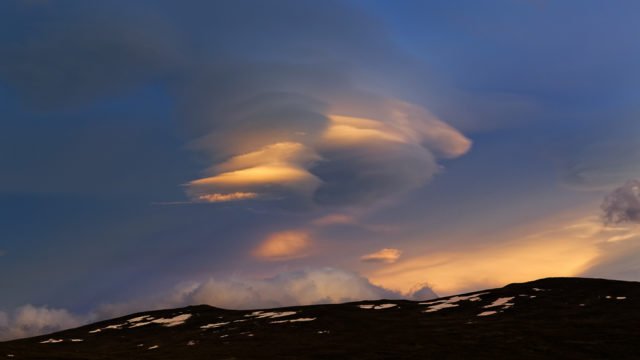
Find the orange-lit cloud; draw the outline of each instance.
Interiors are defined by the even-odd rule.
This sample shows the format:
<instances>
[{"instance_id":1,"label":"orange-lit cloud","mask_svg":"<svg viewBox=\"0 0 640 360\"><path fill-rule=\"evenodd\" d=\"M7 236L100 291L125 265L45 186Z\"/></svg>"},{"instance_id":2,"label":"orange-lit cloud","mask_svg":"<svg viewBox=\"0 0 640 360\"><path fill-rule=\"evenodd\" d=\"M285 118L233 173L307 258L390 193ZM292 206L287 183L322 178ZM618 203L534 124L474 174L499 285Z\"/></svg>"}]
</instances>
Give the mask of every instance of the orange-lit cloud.
<instances>
[{"instance_id":1,"label":"orange-lit cloud","mask_svg":"<svg viewBox=\"0 0 640 360\"><path fill-rule=\"evenodd\" d=\"M223 202L245 200L258 198L258 194L249 192L234 192L225 194L218 193L206 194L198 196L197 199L198 200L206 202Z\"/></svg>"},{"instance_id":2,"label":"orange-lit cloud","mask_svg":"<svg viewBox=\"0 0 640 360\"><path fill-rule=\"evenodd\" d=\"M359 143L369 143L375 141L381 141L404 142L408 141L402 135L396 132L393 128L386 126L383 122L370 119L352 117L335 115L329 115L330 125L323 136L323 140L333 145L338 145L342 146L349 145L355 145Z\"/></svg>"},{"instance_id":3,"label":"orange-lit cloud","mask_svg":"<svg viewBox=\"0 0 640 360\"><path fill-rule=\"evenodd\" d=\"M496 241L480 246L476 246L447 251L443 250L407 258L389 266L371 271L368 275L372 282L388 288L406 292L416 284L427 282L440 294L451 294L472 289L500 286L513 282L522 282L544 277L557 276L577 276L589 268L600 254L599 245L610 236L602 233L602 227L596 217L573 221L544 232L536 232L528 235L522 234L518 238L514 233L500 235L507 237L515 236L510 240Z\"/></svg>"},{"instance_id":4,"label":"orange-lit cloud","mask_svg":"<svg viewBox=\"0 0 640 360\"><path fill-rule=\"evenodd\" d=\"M308 171L283 164L281 165L263 165L245 169L227 172L214 176L192 181L189 185L196 186L215 186L231 188L244 186L249 187L258 185L273 184L293 184L314 178Z\"/></svg>"},{"instance_id":5,"label":"orange-lit cloud","mask_svg":"<svg viewBox=\"0 0 640 360\"><path fill-rule=\"evenodd\" d=\"M258 150L242 154L235 156L213 168L217 172L222 173L261 166L266 164L296 166L301 167L306 166L320 159L320 157L312 150L303 144L296 142L278 142L266 146Z\"/></svg>"},{"instance_id":6,"label":"orange-lit cloud","mask_svg":"<svg viewBox=\"0 0 640 360\"><path fill-rule=\"evenodd\" d=\"M311 236L307 231L301 230L289 230L274 233L269 235L253 252L253 256L266 260L285 260L307 256L311 243Z\"/></svg>"},{"instance_id":7,"label":"orange-lit cloud","mask_svg":"<svg viewBox=\"0 0 640 360\"><path fill-rule=\"evenodd\" d=\"M400 257L402 253L399 249L391 248L385 248L376 252L362 256L361 260L365 262L390 263L395 263Z\"/></svg>"},{"instance_id":8,"label":"orange-lit cloud","mask_svg":"<svg viewBox=\"0 0 640 360\"><path fill-rule=\"evenodd\" d=\"M191 196L197 200L205 200L210 197L217 198L216 194L253 194L242 198L235 197L234 200L250 199L257 198L262 195L276 195L277 189L296 192L309 196L321 182L305 168L319 158L311 149L299 143L285 142L272 144L261 149L244 154L237 155L218 165L214 166L211 170L216 175L192 181L187 185Z\"/></svg>"},{"instance_id":9,"label":"orange-lit cloud","mask_svg":"<svg viewBox=\"0 0 640 360\"><path fill-rule=\"evenodd\" d=\"M334 109L335 114L329 116L330 122L328 129L323 136L324 140L337 145L346 145L358 142L386 141L420 145L442 157L453 158L463 155L471 149L471 141L454 128L439 119L424 108L396 99L378 99L375 103L367 102L360 104L342 104Z\"/></svg>"},{"instance_id":10,"label":"orange-lit cloud","mask_svg":"<svg viewBox=\"0 0 640 360\"><path fill-rule=\"evenodd\" d=\"M187 191L192 200L218 199L216 194L255 193L254 199L296 199L295 204L359 206L382 202L423 185L441 170L436 159L457 157L469 151L471 142L460 133L418 106L395 100L375 97L380 100L370 106L358 105L356 100L351 104L325 109L326 113L313 115L312 119L273 119L273 128L268 127L265 119L261 119L259 113L253 113L246 124L230 123L230 128L206 135L198 140L198 146L218 156L228 156L209 168L205 177L187 183ZM361 112L358 108L368 108L369 112ZM254 128L253 122L259 123L260 127Z\"/></svg>"},{"instance_id":11,"label":"orange-lit cloud","mask_svg":"<svg viewBox=\"0 0 640 360\"><path fill-rule=\"evenodd\" d=\"M353 216L342 214L330 214L325 216L318 218L312 221L312 225L321 226L342 225L355 224L356 220Z\"/></svg>"}]
</instances>

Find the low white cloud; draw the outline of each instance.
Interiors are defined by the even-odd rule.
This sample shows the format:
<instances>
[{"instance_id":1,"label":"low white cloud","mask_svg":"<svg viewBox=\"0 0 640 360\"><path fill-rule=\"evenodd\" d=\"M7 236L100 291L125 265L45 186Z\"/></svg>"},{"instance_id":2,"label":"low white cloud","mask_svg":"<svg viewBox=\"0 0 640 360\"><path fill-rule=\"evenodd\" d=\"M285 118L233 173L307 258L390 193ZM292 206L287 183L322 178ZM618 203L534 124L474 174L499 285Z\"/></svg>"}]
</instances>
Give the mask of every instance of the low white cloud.
<instances>
[{"instance_id":1,"label":"low white cloud","mask_svg":"<svg viewBox=\"0 0 640 360\"><path fill-rule=\"evenodd\" d=\"M393 298L401 298L402 295L372 284L365 278L355 273L333 268L316 269L282 273L274 277L263 279L252 279L242 278L220 279L212 278L199 284L182 300L189 303L198 304L202 303L218 307L240 309L302 305L325 303L337 303L368 299Z\"/></svg>"},{"instance_id":2,"label":"low white cloud","mask_svg":"<svg viewBox=\"0 0 640 360\"><path fill-rule=\"evenodd\" d=\"M165 293L120 303L103 304L87 315L77 315L63 309L26 305L17 309L12 313L0 312L0 339L5 340L38 335L75 327L91 322L126 315L136 312L203 304L229 309L245 309L268 308L302 305L339 303L362 300L391 299L400 299L405 298L421 300L437 297L429 287L423 286L406 294L389 290L373 284L366 278L356 273L340 269L327 267L323 268L286 272L267 278L233 277L223 278L213 277L203 281L182 282L171 291Z\"/></svg>"},{"instance_id":3,"label":"low white cloud","mask_svg":"<svg viewBox=\"0 0 640 360\"><path fill-rule=\"evenodd\" d=\"M31 305L25 305L18 308L12 313L0 312L0 339L3 340L33 336L57 331L78 326L91 320L91 316L81 316L75 315L64 309L50 308L46 306L38 307Z\"/></svg>"}]
</instances>

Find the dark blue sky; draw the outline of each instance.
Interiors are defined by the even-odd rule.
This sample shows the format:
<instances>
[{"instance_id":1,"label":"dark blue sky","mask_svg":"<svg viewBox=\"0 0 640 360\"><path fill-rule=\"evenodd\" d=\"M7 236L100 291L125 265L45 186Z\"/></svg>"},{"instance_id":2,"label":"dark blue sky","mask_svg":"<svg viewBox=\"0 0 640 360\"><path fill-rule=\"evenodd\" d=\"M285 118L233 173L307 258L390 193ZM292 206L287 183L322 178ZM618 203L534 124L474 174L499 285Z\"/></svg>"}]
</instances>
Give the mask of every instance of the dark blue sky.
<instances>
[{"instance_id":1,"label":"dark blue sky","mask_svg":"<svg viewBox=\"0 0 640 360\"><path fill-rule=\"evenodd\" d=\"M607 228L600 223L600 203L607 192L640 175L640 124L638 114L640 48L636 1L247 1L7 1L0 4L0 284L0 336L17 337L135 310L197 302L229 307L293 304L389 296L408 296L425 283L442 294L546 276L586 275L639 280L640 264L627 254L637 254L637 229L633 224ZM24 321L37 310L58 314L44 327ZM316 290L278 292L308 283ZM522 270L506 271L516 263Z\"/></svg>"}]
</instances>

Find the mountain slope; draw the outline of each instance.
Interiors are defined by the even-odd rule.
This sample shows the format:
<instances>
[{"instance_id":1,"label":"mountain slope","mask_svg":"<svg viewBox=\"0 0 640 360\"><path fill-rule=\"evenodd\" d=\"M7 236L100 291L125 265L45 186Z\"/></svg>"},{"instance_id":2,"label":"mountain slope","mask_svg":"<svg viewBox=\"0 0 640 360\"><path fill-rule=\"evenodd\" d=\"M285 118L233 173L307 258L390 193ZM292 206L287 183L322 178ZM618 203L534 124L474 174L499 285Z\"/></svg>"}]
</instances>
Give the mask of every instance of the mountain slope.
<instances>
[{"instance_id":1,"label":"mountain slope","mask_svg":"<svg viewBox=\"0 0 640 360\"><path fill-rule=\"evenodd\" d=\"M597 279L567 278L549 278L505 287L423 302L403 301L370 301L333 305L302 306L260 311L233 311L204 306L139 313L48 335L0 343L0 358L27 359L345 359L556 359L639 359L640 353L640 283Z\"/></svg>"}]
</instances>

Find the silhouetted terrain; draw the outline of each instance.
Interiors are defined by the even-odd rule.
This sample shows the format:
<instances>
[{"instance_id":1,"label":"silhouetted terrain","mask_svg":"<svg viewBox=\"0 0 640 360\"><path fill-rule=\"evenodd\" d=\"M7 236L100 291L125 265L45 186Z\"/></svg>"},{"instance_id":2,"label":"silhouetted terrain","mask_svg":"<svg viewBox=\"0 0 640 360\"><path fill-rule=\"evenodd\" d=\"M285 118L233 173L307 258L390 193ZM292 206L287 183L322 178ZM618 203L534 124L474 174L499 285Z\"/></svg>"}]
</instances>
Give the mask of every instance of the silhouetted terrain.
<instances>
[{"instance_id":1,"label":"silhouetted terrain","mask_svg":"<svg viewBox=\"0 0 640 360\"><path fill-rule=\"evenodd\" d=\"M334 305L303 306L257 311L234 311L202 306L139 313L48 335L0 343L0 357L19 359L340 359L640 359L640 283L594 279L570 278L549 278L505 287L422 302L404 301L367 301Z\"/></svg>"}]
</instances>

